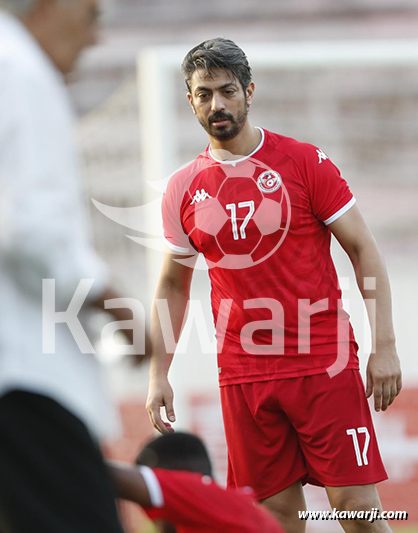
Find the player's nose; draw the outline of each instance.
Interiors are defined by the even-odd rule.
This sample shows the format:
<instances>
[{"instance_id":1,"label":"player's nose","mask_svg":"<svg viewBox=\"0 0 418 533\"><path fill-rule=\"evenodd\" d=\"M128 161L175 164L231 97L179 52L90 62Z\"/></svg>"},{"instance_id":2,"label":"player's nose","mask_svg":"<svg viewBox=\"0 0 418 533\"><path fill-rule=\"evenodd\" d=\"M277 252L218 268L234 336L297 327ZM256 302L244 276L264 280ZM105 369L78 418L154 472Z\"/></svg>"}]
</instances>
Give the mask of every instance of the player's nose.
<instances>
[{"instance_id":1,"label":"player's nose","mask_svg":"<svg viewBox=\"0 0 418 533\"><path fill-rule=\"evenodd\" d=\"M220 111L225 109L225 106L224 101L221 95L214 93L212 97L211 108L212 111Z\"/></svg>"}]
</instances>

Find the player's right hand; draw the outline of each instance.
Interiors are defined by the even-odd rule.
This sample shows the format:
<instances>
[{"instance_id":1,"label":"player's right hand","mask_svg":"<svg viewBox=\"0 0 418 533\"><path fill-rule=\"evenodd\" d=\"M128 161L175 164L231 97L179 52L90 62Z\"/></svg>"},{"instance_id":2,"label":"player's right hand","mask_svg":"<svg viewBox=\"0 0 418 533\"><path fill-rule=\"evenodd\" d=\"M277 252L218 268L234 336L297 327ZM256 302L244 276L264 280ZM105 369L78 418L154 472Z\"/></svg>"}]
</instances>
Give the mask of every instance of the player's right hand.
<instances>
[{"instance_id":1,"label":"player's right hand","mask_svg":"<svg viewBox=\"0 0 418 533\"><path fill-rule=\"evenodd\" d=\"M174 396L172 388L167 377L160 377L156 378L152 378L150 382L146 406L151 422L156 429L163 434L175 432L170 423L176 421L173 405L173 400ZM166 422L162 420L160 409L164 406L167 418L171 422Z\"/></svg>"}]
</instances>

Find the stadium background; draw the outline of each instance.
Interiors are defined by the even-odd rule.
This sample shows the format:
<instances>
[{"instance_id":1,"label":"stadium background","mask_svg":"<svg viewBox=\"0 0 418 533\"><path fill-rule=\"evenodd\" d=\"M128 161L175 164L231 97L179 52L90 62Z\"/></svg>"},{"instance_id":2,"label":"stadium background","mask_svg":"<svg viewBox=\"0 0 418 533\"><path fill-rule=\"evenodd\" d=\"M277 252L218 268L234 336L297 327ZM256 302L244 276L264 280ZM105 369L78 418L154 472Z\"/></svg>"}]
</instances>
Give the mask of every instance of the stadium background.
<instances>
[{"instance_id":1,"label":"stadium background","mask_svg":"<svg viewBox=\"0 0 418 533\"><path fill-rule=\"evenodd\" d=\"M416 171L418 160L418 63L402 66L301 69L284 72L254 69L257 90L252 113L252 123L320 146L342 170L348 180L385 256L392 282L396 328L405 377L405 390L388 413L375 417L381 448L391 478L379 488L387 510L406 510L409 514L409 522L392 525L403 532L418 532L418 370L414 333L417 320L418 282L416 278L418 222L418 188ZM104 28L101 43L85 55L70 84L79 115L79 137L85 161L85 196L111 206L130 207L142 205L158 195L149 191L143 177L141 145L147 132L140 128L140 87L137 81L137 59L147 46L184 45L184 52L202 40L216 36L230 37L245 49L247 43L328 42L371 40L389 42L417 38L418 6L415 0L347 0L343 2L328 0L300 0L296 2L281 0L213 0L209 3L198 3L191 0L107 0L104 9ZM193 429L201 434L211 448L220 480L224 477L226 459L216 385L216 365L214 356L200 355L196 331L186 354L177 357L172 378L176 393L178 427ZM113 357L103 345L100 349L111 391L120 407L123 430L121 437L106 443L107 453L119 459L133 459L142 442L152 434L144 408L147 383L147 368L133 369L129 362ZM152 277L147 265L154 265L159 256L128 239L125 234L142 236L111 221L91 205L96 246L111 266L114 279L124 295L137 298L146 304ZM167 95L174 103L178 120L175 124L178 165L189 161L206 145L206 137L188 108L182 79L178 73L174 94ZM365 363L368 338L363 339L363 311L347 261L337 250L336 257L340 274L351 279L346 284L356 331L363 345L360 357ZM139 532L144 520L137 510L125 505L122 509L128 531ZM328 506L320 488L308 491L310 509L326 510ZM207 286L204 272L197 272L193 298L205 301ZM338 531L336 524L310 523L307 531ZM211 327L210 313L207 307L207 329Z\"/></svg>"}]
</instances>

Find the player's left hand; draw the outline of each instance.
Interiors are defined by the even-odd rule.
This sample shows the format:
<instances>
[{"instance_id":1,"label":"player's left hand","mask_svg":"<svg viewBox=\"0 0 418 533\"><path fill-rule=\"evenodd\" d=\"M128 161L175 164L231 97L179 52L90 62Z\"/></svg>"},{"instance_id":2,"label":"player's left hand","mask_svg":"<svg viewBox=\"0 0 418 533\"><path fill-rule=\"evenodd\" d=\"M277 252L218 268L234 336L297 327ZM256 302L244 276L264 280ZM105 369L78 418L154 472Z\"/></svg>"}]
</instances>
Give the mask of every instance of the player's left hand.
<instances>
[{"instance_id":1,"label":"player's left hand","mask_svg":"<svg viewBox=\"0 0 418 533\"><path fill-rule=\"evenodd\" d=\"M385 411L393 402L396 397L400 392L402 387L402 377L400 365L400 361L394 345L379 349L370 355L367 367L367 379L366 394L368 399L374 392L374 406L376 411Z\"/></svg>"}]
</instances>

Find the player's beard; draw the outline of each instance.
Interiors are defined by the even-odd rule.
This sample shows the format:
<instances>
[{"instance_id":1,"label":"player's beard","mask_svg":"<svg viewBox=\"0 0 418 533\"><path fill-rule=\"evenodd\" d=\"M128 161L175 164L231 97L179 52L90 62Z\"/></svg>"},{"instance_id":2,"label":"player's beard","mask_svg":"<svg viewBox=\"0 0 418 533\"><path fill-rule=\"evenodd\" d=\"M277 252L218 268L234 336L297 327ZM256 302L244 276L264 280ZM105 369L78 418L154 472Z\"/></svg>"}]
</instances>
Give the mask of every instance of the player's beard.
<instances>
[{"instance_id":1,"label":"player's beard","mask_svg":"<svg viewBox=\"0 0 418 533\"><path fill-rule=\"evenodd\" d=\"M199 123L211 137L221 141L231 139L237 136L243 128L247 120L249 107L246 100L243 109L238 112L236 117L229 113L223 111L215 112L206 119L198 116ZM230 123L226 126L220 127L213 126L213 122L215 122L228 119Z\"/></svg>"}]
</instances>

